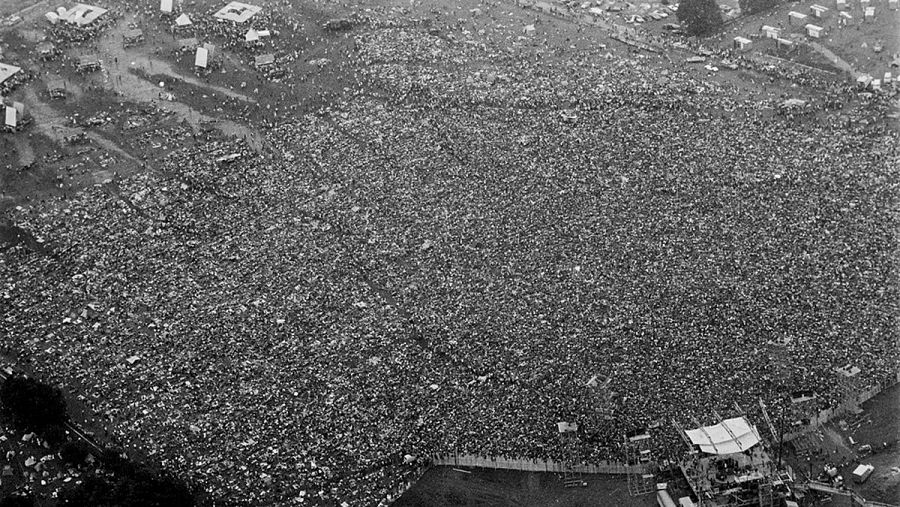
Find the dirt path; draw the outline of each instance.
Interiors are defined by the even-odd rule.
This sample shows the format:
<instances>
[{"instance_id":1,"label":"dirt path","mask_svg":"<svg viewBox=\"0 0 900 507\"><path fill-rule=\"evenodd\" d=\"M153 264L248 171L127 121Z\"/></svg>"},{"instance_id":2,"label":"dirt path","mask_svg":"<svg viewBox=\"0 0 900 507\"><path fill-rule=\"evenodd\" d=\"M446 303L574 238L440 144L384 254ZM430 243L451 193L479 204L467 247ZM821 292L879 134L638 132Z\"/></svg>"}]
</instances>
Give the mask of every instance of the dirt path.
<instances>
[{"instance_id":1,"label":"dirt path","mask_svg":"<svg viewBox=\"0 0 900 507\"><path fill-rule=\"evenodd\" d=\"M130 69L140 69L149 74L162 74L185 82L199 88L205 88L211 91L251 104L258 104L255 99L231 89L204 82L192 76L188 76L178 73L165 61L150 57L148 48L140 46L132 50L123 48L119 34L127 29L127 24L126 20L121 20L115 28L107 31L97 42L97 47L110 72L110 76L114 78L122 72L126 72ZM114 63L118 59L118 66Z\"/></svg>"}]
</instances>

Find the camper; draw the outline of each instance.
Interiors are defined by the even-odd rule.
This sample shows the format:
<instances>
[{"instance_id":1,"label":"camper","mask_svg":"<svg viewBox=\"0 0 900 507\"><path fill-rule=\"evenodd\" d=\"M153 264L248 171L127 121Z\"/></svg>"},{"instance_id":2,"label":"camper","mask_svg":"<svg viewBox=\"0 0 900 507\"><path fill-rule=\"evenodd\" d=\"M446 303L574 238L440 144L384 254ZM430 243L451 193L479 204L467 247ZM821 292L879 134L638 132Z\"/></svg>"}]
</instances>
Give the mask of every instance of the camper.
<instances>
[{"instance_id":1,"label":"camper","mask_svg":"<svg viewBox=\"0 0 900 507\"><path fill-rule=\"evenodd\" d=\"M61 78L57 76L54 76L47 79L46 83L49 96L52 99L58 99L66 97L66 90L65 81Z\"/></svg>"},{"instance_id":2,"label":"camper","mask_svg":"<svg viewBox=\"0 0 900 507\"><path fill-rule=\"evenodd\" d=\"M97 71L101 69L101 64L99 59L94 55L84 55L79 57L76 66L76 70L79 72L90 72Z\"/></svg>"},{"instance_id":3,"label":"camper","mask_svg":"<svg viewBox=\"0 0 900 507\"><path fill-rule=\"evenodd\" d=\"M141 43L144 39L144 35L141 29L134 28L128 30L123 33L123 45L126 47L136 45Z\"/></svg>"}]
</instances>

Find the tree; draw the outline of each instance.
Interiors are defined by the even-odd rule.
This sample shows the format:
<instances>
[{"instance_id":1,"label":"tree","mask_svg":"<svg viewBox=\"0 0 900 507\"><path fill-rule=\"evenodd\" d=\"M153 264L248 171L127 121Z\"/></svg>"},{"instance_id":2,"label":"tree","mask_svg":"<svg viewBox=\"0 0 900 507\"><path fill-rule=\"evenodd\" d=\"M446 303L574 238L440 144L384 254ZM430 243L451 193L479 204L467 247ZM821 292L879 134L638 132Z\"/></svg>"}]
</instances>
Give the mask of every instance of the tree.
<instances>
[{"instance_id":1,"label":"tree","mask_svg":"<svg viewBox=\"0 0 900 507\"><path fill-rule=\"evenodd\" d=\"M82 465L91 451L91 448L87 444L79 440L66 442L61 446L59 454L64 463L75 465Z\"/></svg>"},{"instance_id":2,"label":"tree","mask_svg":"<svg viewBox=\"0 0 900 507\"><path fill-rule=\"evenodd\" d=\"M21 375L14 375L7 378L0 387L0 401L4 413L11 418L13 423L25 430L35 430L41 432L53 432L59 429L68 419L65 399L61 391L57 388Z\"/></svg>"},{"instance_id":3,"label":"tree","mask_svg":"<svg viewBox=\"0 0 900 507\"><path fill-rule=\"evenodd\" d=\"M767 10L774 7L779 4L779 0L739 0L738 3L742 14L746 15L748 14L752 14Z\"/></svg>"},{"instance_id":4,"label":"tree","mask_svg":"<svg viewBox=\"0 0 900 507\"><path fill-rule=\"evenodd\" d=\"M678 19L685 28L686 33L696 36L705 36L714 33L723 26L723 22L721 12L715 0L683 0L679 5L677 12Z\"/></svg>"}]
</instances>

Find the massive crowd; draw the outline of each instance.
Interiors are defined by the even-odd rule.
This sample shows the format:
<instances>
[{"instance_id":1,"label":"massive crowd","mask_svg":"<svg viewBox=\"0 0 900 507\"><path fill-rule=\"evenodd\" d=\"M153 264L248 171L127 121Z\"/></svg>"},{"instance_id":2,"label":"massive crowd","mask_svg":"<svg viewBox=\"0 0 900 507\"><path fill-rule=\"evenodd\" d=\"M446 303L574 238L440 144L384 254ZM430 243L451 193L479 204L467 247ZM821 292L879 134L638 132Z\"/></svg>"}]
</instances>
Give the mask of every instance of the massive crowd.
<instances>
[{"instance_id":1,"label":"massive crowd","mask_svg":"<svg viewBox=\"0 0 900 507\"><path fill-rule=\"evenodd\" d=\"M431 40L420 32L392 27L358 39L360 73L395 94L390 101L364 99L276 126L267 133L268 151L258 156L239 141L215 141L176 151L155 164L159 172L126 178L114 194L99 187L51 209L21 209L9 217L44 240L55 254L44 259L18 246L1 256L2 334L29 352L37 367L61 383L82 385L89 402L122 438L153 451L163 463L207 484L213 494L263 503L341 503L372 506L415 469L408 459L453 453L532 459L568 459L555 423L573 421L582 428L578 460L622 459L624 433L661 420L660 446L677 441L671 422L781 399L791 390L815 390L824 404L839 402L835 366L856 365L866 383L886 382L897 369L894 191L898 135L882 125L836 122L822 110L814 122L768 114L781 97L746 98L725 86L673 71L662 75L643 62L587 52L545 61L512 51L485 55L486 47ZM788 366L771 361L778 346Z\"/></svg>"}]
</instances>

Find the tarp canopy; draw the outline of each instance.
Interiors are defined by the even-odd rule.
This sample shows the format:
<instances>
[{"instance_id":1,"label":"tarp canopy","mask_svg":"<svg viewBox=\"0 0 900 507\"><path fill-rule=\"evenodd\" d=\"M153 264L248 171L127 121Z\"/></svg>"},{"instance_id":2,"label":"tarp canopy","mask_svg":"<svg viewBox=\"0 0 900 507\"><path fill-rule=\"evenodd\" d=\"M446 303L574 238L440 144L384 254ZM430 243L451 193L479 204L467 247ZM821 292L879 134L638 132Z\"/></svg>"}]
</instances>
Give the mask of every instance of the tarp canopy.
<instances>
[{"instance_id":1,"label":"tarp canopy","mask_svg":"<svg viewBox=\"0 0 900 507\"><path fill-rule=\"evenodd\" d=\"M246 21L256 14L261 11L261 7L233 1L228 4L213 15L216 18L222 20L229 20L238 23L242 23Z\"/></svg>"},{"instance_id":2,"label":"tarp canopy","mask_svg":"<svg viewBox=\"0 0 900 507\"><path fill-rule=\"evenodd\" d=\"M95 6L83 4L77 4L73 7L64 13L66 14L60 13L60 18L70 23L80 26L84 26L88 25L107 12L107 9Z\"/></svg>"},{"instance_id":3,"label":"tarp canopy","mask_svg":"<svg viewBox=\"0 0 900 507\"><path fill-rule=\"evenodd\" d=\"M557 423L559 433L574 432L578 430L578 425L575 423L562 422Z\"/></svg>"},{"instance_id":4,"label":"tarp canopy","mask_svg":"<svg viewBox=\"0 0 900 507\"><path fill-rule=\"evenodd\" d=\"M701 451L710 454L724 455L747 451L760 442L760 438L757 429L753 426L743 417L739 417L725 420L718 424L684 431L693 444L699 446Z\"/></svg>"},{"instance_id":5,"label":"tarp canopy","mask_svg":"<svg viewBox=\"0 0 900 507\"><path fill-rule=\"evenodd\" d=\"M10 78L21 70L21 68L16 66L0 63L0 84Z\"/></svg>"},{"instance_id":6,"label":"tarp canopy","mask_svg":"<svg viewBox=\"0 0 900 507\"><path fill-rule=\"evenodd\" d=\"M272 54L266 54L260 55L255 57L254 62L257 67L270 65L275 62L275 56Z\"/></svg>"}]
</instances>

